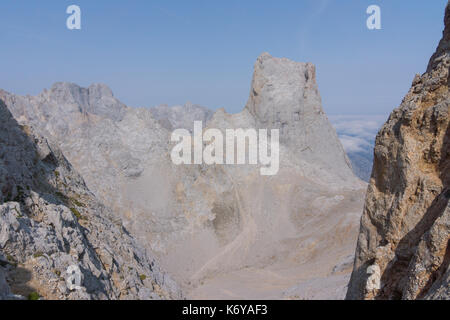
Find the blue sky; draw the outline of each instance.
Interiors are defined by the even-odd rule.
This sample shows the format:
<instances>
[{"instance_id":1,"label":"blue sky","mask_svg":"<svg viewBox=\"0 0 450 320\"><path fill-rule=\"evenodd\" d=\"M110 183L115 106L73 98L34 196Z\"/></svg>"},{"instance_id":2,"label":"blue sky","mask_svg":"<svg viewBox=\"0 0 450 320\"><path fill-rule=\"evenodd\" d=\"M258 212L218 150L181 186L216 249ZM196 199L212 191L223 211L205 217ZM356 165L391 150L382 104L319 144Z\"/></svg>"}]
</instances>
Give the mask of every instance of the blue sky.
<instances>
[{"instance_id":1,"label":"blue sky","mask_svg":"<svg viewBox=\"0 0 450 320\"><path fill-rule=\"evenodd\" d=\"M415 73L424 73L429 58L434 51L442 34L444 8L448 0L279 0L247 0L243 1L189 0L179 1L123 0L48 0L42 1L2 0L0 4L0 37L2 45L0 49L0 88L19 94L36 94L58 81L70 81L85 86L95 82L107 83L119 99L130 106L152 106L164 103L172 105L189 101L212 108L225 107L228 112L239 112L247 101L254 62L259 54L266 51L273 55L316 64L319 87L322 95L325 111L330 114L361 114L365 115L386 114L399 105L410 86ZM80 5L82 12L82 30L72 32L66 28L66 8L72 4ZM382 30L370 31L366 28L366 8L372 4L380 5L382 12Z\"/></svg>"}]
</instances>

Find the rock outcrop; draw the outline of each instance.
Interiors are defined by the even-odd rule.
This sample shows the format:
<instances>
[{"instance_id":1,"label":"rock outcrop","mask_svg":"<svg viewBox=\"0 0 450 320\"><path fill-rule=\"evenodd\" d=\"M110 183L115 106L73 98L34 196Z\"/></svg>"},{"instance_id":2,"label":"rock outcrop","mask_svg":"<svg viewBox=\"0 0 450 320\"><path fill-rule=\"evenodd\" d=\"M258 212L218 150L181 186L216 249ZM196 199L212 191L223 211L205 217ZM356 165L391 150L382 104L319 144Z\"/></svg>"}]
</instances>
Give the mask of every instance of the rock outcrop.
<instances>
[{"instance_id":1,"label":"rock outcrop","mask_svg":"<svg viewBox=\"0 0 450 320\"><path fill-rule=\"evenodd\" d=\"M0 133L0 299L42 298L47 299L161 299L182 298L180 290L170 277L161 271L155 258L148 254L144 248L138 245L123 226L121 220L99 202L86 186L82 178L73 168L56 146L38 134L31 126L18 124L4 103L0 99L0 120L2 124ZM71 287L69 268L78 269L81 281L78 288ZM99 98L109 106L107 99Z\"/></svg>"},{"instance_id":2,"label":"rock outcrop","mask_svg":"<svg viewBox=\"0 0 450 320\"><path fill-rule=\"evenodd\" d=\"M335 130L330 123L322 108L322 104L316 80L316 73L315 66L310 63L297 63L284 58L275 58L267 53L263 53L256 62L249 100L245 109L252 115L255 120L257 128L280 129L280 142L284 145L303 161L317 164L325 172L330 172L346 180L353 177L351 166L337 135Z\"/></svg>"},{"instance_id":3,"label":"rock outcrop","mask_svg":"<svg viewBox=\"0 0 450 320\"><path fill-rule=\"evenodd\" d=\"M165 128L170 131L181 128L187 129L192 133L193 129L194 121L201 121L206 124L212 117L214 113L213 111L201 106L193 104L189 102L182 106L178 106L180 105L170 107L166 105L160 105L156 107L150 108L149 110L155 119L159 120L161 125Z\"/></svg>"},{"instance_id":4,"label":"rock outcrop","mask_svg":"<svg viewBox=\"0 0 450 320\"><path fill-rule=\"evenodd\" d=\"M450 299L450 236L450 96L449 92L450 74L450 3L445 12L445 28L442 39L436 52L431 59L425 74L416 76L411 89L398 109L394 110L387 122L378 134L374 154L374 166L367 195L356 252L354 268L347 294L347 299Z\"/></svg>"},{"instance_id":5,"label":"rock outcrop","mask_svg":"<svg viewBox=\"0 0 450 320\"><path fill-rule=\"evenodd\" d=\"M280 129L280 169L277 175L270 177L262 177L257 166L242 165L236 166L219 166L203 169L204 175L193 186L208 191L205 198L212 210L213 225L223 244L217 248L217 253L204 263L191 279L204 279L205 284L197 287L192 291L192 296L203 298L213 294L221 298L233 297L222 292L227 291L241 298L246 297L235 278L245 278L250 291L253 285L254 298L285 298L307 279L315 279L310 286L337 286L329 291L328 298L343 298L339 285L344 289L349 270L340 273L340 281L330 280L334 267L349 256L355 240L355 230L359 217L358 210L365 185L353 175L350 165L337 136L322 109L320 97L315 79L315 67L308 63L298 63L282 58L275 58L264 52L257 60L248 102L243 111L237 114L228 114L223 110L218 110L206 126L210 128L226 129L247 128ZM229 235L236 230L240 231L233 237L223 238L222 234ZM189 185L185 183L184 190L190 190ZM320 297L312 294L304 298ZM219 287L223 283L227 284L225 289ZM218 189L217 180L223 182ZM265 282L264 290L258 287Z\"/></svg>"},{"instance_id":6,"label":"rock outcrop","mask_svg":"<svg viewBox=\"0 0 450 320\"><path fill-rule=\"evenodd\" d=\"M249 100L243 112L231 115L220 109L212 115L196 105L172 108L160 107L154 110L130 108L119 102L105 86L96 84L85 90L74 84L57 84L35 97L24 97L0 91L0 95L19 123L33 126L44 136L55 141L86 182L96 197L124 221L124 225L139 242L158 256L162 266L188 293L190 298L279 298L306 279L316 279L307 286L340 286L333 297L339 298L350 272L348 268L338 272L331 285L327 280L334 269L352 253L355 244L365 185L353 175L351 167L336 133L323 112L313 65L276 58L264 53L257 59ZM259 165L173 165L170 158L172 129L182 127L191 130L194 120L206 121L204 128L230 129L237 128L280 129L280 170L276 176L261 177ZM243 277L248 281L235 281Z\"/></svg>"}]
</instances>

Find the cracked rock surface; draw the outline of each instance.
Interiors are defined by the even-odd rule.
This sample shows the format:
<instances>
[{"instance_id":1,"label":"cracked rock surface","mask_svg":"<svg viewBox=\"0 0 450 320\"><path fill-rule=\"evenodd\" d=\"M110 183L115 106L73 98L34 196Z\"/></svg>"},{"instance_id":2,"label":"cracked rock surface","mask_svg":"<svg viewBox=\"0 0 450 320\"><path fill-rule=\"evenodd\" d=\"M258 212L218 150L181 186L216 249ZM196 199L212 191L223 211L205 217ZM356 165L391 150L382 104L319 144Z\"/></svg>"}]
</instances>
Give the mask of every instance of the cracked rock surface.
<instances>
[{"instance_id":1,"label":"cracked rock surface","mask_svg":"<svg viewBox=\"0 0 450 320\"><path fill-rule=\"evenodd\" d=\"M140 244L159 258L163 270L169 273L191 298L288 298L297 296L295 287L307 286L312 292L305 298L324 297L315 293L319 287L331 287L329 298L341 299L351 270L344 268L336 274L332 273L354 250L366 184L355 177L340 141L323 110L314 67L311 63L299 63L264 53L256 60L248 103L239 114L228 114L222 109L213 112L189 103L182 107L130 108L117 100L106 86L98 84L85 88L69 83L58 83L36 96L19 96L0 90L0 96L19 124L33 127L49 141L54 141L84 180L97 199L111 210L112 216L123 221L126 228ZM260 176L260 165L173 165L169 154L174 144L170 142L171 131L176 128L192 129L194 119L204 121L203 128L216 128L222 131L235 128L280 129L280 170L276 176Z\"/></svg>"},{"instance_id":2,"label":"cracked rock surface","mask_svg":"<svg viewBox=\"0 0 450 320\"><path fill-rule=\"evenodd\" d=\"M379 133L376 140L374 165L366 200L357 247L354 268L347 294L347 299L450 299L450 236L450 96L449 92L450 72L450 5L447 5L445 16L445 29L436 53L432 56L425 74L416 76L409 92L404 99L400 107L394 110L389 119ZM368 285L370 275L366 270L376 266L380 271L377 281L380 285L374 288Z\"/></svg>"},{"instance_id":3,"label":"cracked rock surface","mask_svg":"<svg viewBox=\"0 0 450 320\"><path fill-rule=\"evenodd\" d=\"M0 100L0 121L2 125L0 134L0 299L26 299L33 295L45 299L159 299L182 298L181 293L176 284L160 269L157 260L134 240L123 226L121 220L99 202L89 190L80 175L76 172L57 147L35 132L31 126L18 124L4 103ZM75 266L81 270L81 281L79 290L70 290L67 285L67 271L70 266Z\"/></svg>"}]
</instances>

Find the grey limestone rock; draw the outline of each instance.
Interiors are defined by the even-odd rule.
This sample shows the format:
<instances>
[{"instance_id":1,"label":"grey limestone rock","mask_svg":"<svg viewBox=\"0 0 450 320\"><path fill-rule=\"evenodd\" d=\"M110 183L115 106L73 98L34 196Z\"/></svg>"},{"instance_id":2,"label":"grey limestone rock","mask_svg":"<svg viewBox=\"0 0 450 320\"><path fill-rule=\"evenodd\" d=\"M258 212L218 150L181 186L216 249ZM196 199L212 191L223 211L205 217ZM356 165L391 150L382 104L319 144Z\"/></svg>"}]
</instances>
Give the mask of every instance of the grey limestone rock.
<instances>
[{"instance_id":1,"label":"grey limestone rock","mask_svg":"<svg viewBox=\"0 0 450 320\"><path fill-rule=\"evenodd\" d=\"M106 216L123 220L125 226L141 245L158 256L162 266L188 293L188 297L201 297L203 292L209 292L207 297L214 297L222 291L213 289L215 279L230 277L233 272L245 272L246 268L257 268L251 281L261 283L267 268L279 268L270 274L274 281L282 281L273 274L289 271L289 281L276 285L277 297L282 297L283 290L296 284L299 279L317 278L326 281L312 281L311 285L326 285L336 263L349 255L354 249L365 184L355 177L338 137L323 111L315 77L315 68L312 64L298 63L264 54L257 59L248 104L239 114L227 114L222 108L214 113L195 105L172 107L162 106L151 109L125 107L116 100L105 86L95 85L85 89L72 84L59 84L35 97L22 97L0 90L0 96L20 125L31 126L49 141L54 141L77 171L98 200L111 210L100 211L98 217ZM280 129L280 169L278 175L266 177L260 175L260 165L239 165L219 166L196 165L176 166L170 161L171 131L175 128L192 129L193 120L204 120L204 128L231 129ZM136 288L140 282L136 271L123 275L129 297L151 298L155 296L148 289ZM160 272L154 271L154 293L166 297L157 290L177 292L176 285ZM111 255L115 259L120 256L105 248L95 254L103 261L107 273L111 267ZM114 248L99 232L89 241ZM70 213L50 201L51 210ZM42 156L51 161L51 152L42 147ZM81 237L73 251L81 250ZM341 286L342 281L335 281L330 286ZM66 222L54 221L55 226ZM13 188L12 199L17 196ZM82 207L80 215L86 214Z\"/></svg>"},{"instance_id":2,"label":"grey limestone rock","mask_svg":"<svg viewBox=\"0 0 450 320\"><path fill-rule=\"evenodd\" d=\"M34 131L31 126L20 126L12 116L4 103L0 99L0 119L2 126L0 134L0 251L2 256L0 268L0 296L7 299L13 299L18 295L25 297L36 291L44 299L138 299L140 290L144 288L153 293L149 296L167 299L183 297L178 288L168 276L161 271L155 258L132 238L122 225L121 220L97 200L85 185L84 181L65 158L60 150ZM71 291L66 287L67 271L70 266L75 266L81 270L83 280L80 289Z\"/></svg>"}]
</instances>

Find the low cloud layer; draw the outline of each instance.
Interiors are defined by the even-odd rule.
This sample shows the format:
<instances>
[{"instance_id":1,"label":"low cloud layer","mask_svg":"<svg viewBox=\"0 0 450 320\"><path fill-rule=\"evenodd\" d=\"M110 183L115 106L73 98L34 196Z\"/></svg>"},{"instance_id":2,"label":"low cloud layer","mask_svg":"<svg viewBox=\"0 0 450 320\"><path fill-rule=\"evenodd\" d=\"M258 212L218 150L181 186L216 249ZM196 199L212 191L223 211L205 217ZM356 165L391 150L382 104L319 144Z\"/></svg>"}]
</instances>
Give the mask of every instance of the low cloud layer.
<instances>
[{"instance_id":1,"label":"low cloud layer","mask_svg":"<svg viewBox=\"0 0 450 320\"><path fill-rule=\"evenodd\" d=\"M344 148L346 152L363 152L367 151L367 149L372 147L373 145L368 141L360 137L356 137L344 135L340 135L339 137Z\"/></svg>"},{"instance_id":2,"label":"low cloud layer","mask_svg":"<svg viewBox=\"0 0 450 320\"><path fill-rule=\"evenodd\" d=\"M370 116L354 115L352 116L330 116L329 118L338 133L340 140L346 152L350 159L355 174L363 180L368 181L371 174L373 159L373 150L377 133L387 119L385 116Z\"/></svg>"},{"instance_id":3,"label":"low cloud layer","mask_svg":"<svg viewBox=\"0 0 450 320\"><path fill-rule=\"evenodd\" d=\"M368 151L366 150L373 148L376 136L379 130L386 120L386 117L381 115L373 116L353 115L351 116L329 116L330 120L335 128L344 147L347 153Z\"/></svg>"}]
</instances>

